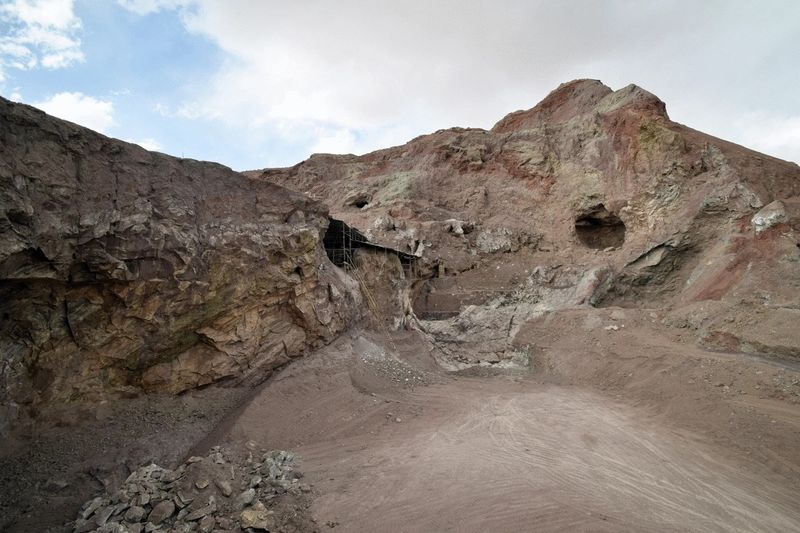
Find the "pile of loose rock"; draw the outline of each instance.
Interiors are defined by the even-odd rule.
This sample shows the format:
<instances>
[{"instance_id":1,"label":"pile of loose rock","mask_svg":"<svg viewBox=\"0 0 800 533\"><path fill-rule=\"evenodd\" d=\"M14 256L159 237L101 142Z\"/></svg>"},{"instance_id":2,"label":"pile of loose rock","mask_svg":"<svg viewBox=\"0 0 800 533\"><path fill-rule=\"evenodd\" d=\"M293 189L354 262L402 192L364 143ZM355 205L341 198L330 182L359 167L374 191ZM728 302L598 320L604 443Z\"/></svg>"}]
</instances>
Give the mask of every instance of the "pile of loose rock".
<instances>
[{"instance_id":1,"label":"pile of loose rock","mask_svg":"<svg viewBox=\"0 0 800 533\"><path fill-rule=\"evenodd\" d=\"M310 531L316 529L307 512L308 504L304 494L310 492L310 487L299 482L301 474L294 469L294 454L283 451L264 452L259 460L254 460L252 451L239 461L226 459L220 447L214 447L207 457L192 457L174 470L165 469L154 464L142 467L132 473L121 487L114 493L96 497L83 506L74 525L74 532L130 533L157 532L171 533L196 532Z\"/></svg>"}]
</instances>

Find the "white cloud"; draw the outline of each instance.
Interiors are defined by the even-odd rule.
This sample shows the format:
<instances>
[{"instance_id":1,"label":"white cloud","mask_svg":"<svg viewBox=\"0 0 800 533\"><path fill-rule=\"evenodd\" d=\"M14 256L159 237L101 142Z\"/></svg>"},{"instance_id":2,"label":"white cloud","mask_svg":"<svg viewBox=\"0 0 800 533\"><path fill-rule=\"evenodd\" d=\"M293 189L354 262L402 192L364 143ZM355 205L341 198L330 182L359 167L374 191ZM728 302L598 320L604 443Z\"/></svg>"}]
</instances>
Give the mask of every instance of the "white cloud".
<instances>
[{"instance_id":1,"label":"white cloud","mask_svg":"<svg viewBox=\"0 0 800 533\"><path fill-rule=\"evenodd\" d=\"M54 95L44 100L30 104L52 115L81 125L102 133L107 133L110 127L114 126L114 110L112 101L101 100L83 94L79 92L62 92Z\"/></svg>"},{"instance_id":2,"label":"white cloud","mask_svg":"<svg viewBox=\"0 0 800 533\"><path fill-rule=\"evenodd\" d=\"M352 131L345 129L340 129L332 131L318 132L316 142L311 148L313 152L322 153L335 153L340 154L347 153L351 153L355 151L357 146L357 140L355 135Z\"/></svg>"},{"instance_id":3,"label":"white cloud","mask_svg":"<svg viewBox=\"0 0 800 533\"><path fill-rule=\"evenodd\" d=\"M163 151L163 146L154 139L150 138L146 138L139 140L130 140L129 142L136 144L147 150L152 151Z\"/></svg>"},{"instance_id":4,"label":"white cloud","mask_svg":"<svg viewBox=\"0 0 800 533\"><path fill-rule=\"evenodd\" d=\"M144 15L161 11L184 7L191 4L193 0L117 0L117 3L124 8L140 15Z\"/></svg>"},{"instance_id":5,"label":"white cloud","mask_svg":"<svg viewBox=\"0 0 800 533\"><path fill-rule=\"evenodd\" d=\"M383 141L401 142L415 135L454 125L488 127L510 111L532 106L560 83L578 77L599 78L615 89L635 82L665 99L673 118L723 137L732 137L732 122L746 112L760 112L779 117L797 113L798 93L784 88L800 86L800 70L789 44L800 32L800 2L775 2L769 10L748 2L668 0L635 4L627 0L554 2L538 0L439 0L435 2L386 0L308 0L303 2L232 0L119 0L122 5L140 14L175 8L187 29L216 43L228 56L198 92L189 94L184 104L165 111L182 118L222 120L249 136L266 131L292 143L301 138L309 149L359 151L379 147ZM770 143L783 151L790 137Z\"/></svg>"},{"instance_id":6,"label":"white cloud","mask_svg":"<svg viewBox=\"0 0 800 533\"><path fill-rule=\"evenodd\" d=\"M38 67L49 69L63 68L84 60L79 36L81 29L81 21L74 13L74 0L11 0L0 3L0 22L4 26L0 41L0 79L3 79L3 71L9 68L27 70Z\"/></svg>"},{"instance_id":7,"label":"white cloud","mask_svg":"<svg viewBox=\"0 0 800 533\"><path fill-rule=\"evenodd\" d=\"M779 157L800 164L800 115L782 117L761 113L748 113L734 123L735 132L731 139L741 143L749 147L768 154L780 154Z\"/></svg>"}]
</instances>

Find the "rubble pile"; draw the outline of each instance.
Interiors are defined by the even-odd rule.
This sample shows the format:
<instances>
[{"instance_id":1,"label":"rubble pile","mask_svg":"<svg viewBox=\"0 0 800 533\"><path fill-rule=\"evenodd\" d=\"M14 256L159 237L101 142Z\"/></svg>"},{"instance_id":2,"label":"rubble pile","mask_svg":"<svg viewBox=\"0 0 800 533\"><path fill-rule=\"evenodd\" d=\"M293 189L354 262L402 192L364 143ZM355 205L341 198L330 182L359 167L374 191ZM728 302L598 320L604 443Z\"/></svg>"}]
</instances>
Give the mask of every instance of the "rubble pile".
<instances>
[{"instance_id":1,"label":"rubble pile","mask_svg":"<svg viewBox=\"0 0 800 533\"><path fill-rule=\"evenodd\" d=\"M307 514L308 504L304 495L312 491L310 486L300 483L301 473L295 470L295 455L285 451L262 452L260 460L254 460L252 449L242 461L226 457L220 447L214 447L207 457L194 456L173 470L163 468L155 464L144 466L133 472L117 491L98 496L83 505L73 527L74 533L150 533L217 532L312 531L316 529Z\"/></svg>"}]
</instances>

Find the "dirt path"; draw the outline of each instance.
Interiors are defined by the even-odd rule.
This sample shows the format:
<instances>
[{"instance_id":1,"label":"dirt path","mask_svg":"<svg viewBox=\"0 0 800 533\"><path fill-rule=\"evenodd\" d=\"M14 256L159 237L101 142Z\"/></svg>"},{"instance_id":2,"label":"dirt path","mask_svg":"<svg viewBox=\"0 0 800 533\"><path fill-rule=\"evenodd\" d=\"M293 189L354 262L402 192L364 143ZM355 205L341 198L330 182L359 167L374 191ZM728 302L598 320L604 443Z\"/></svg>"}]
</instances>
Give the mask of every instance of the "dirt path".
<instances>
[{"instance_id":1,"label":"dirt path","mask_svg":"<svg viewBox=\"0 0 800 533\"><path fill-rule=\"evenodd\" d=\"M634 408L587 390L546 384L526 376L444 377L431 369L422 357L396 359L381 354L380 348L360 339L342 340L323 353L293 365L268 386L216 439L231 441L255 440L297 450L303 458L303 470L315 489L314 515L323 529L333 526L339 531L800 531L800 508L796 490L786 476L750 463L739 454L715 445L703 436L658 425ZM399 351L415 354L412 344L403 342Z\"/></svg>"}]
</instances>

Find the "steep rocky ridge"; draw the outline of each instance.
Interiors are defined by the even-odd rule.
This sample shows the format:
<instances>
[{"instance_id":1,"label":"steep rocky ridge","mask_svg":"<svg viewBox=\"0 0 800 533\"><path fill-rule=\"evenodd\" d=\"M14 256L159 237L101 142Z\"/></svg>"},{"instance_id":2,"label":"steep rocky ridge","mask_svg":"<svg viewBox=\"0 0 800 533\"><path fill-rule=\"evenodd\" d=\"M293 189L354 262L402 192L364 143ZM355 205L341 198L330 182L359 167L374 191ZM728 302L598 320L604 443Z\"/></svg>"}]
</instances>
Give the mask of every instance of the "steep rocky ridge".
<instances>
[{"instance_id":1,"label":"steep rocky ridge","mask_svg":"<svg viewBox=\"0 0 800 533\"><path fill-rule=\"evenodd\" d=\"M358 316L359 288L328 261L320 241L328 222L324 205L270 183L249 179L221 165L171 157L101 135L28 107L0 99L0 366L0 420L7 422L26 406L55 401L89 399L148 391L178 392L228 378L251 376L261 380L271 369L334 338Z\"/></svg>"},{"instance_id":2,"label":"steep rocky ridge","mask_svg":"<svg viewBox=\"0 0 800 533\"><path fill-rule=\"evenodd\" d=\"M359 156L315 155L294 167L249 173L328 202L333 214L379 242L417 254L432 278L415 284L414 306L419 315L449 317L475 305L496 309L519 301L506 298L519 287L528 287L525 303L543 311L578 305L669 308L668 324L692 330L697 340L707 347L779 356L800 356L800 341L789 324L800 318L800 255L797 244L800 225L800 168L795 164L770 157L671 122L663 101L634 84L616 91L595 80L577 80L561 85L533 109L511 113L489 130L454 128L419 137L404 145ZM472 330L463 324L489 319L469 308L468 315L480 317L452 327L463 332ZM769 205L770 215L758 214Z\"/></svg>"}]
</instances>

